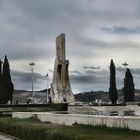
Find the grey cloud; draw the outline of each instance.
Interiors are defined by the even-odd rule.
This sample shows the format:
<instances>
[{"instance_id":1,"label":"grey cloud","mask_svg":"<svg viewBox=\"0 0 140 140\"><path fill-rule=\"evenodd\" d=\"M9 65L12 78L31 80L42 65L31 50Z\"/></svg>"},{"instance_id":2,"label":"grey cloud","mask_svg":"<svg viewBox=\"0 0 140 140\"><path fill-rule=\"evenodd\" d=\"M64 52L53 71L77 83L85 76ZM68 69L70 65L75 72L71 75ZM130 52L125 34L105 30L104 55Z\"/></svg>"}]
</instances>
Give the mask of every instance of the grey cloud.
<instances>
[{"instance_id":1,"label":"grey cloud","mask_svg":"<svg viewBox=\"0 0 140 140\"><path fill-rule=\"evenodd\" d=\"M22 89L31 90L31 88L32 78L31 73L25 72L15 71L11 71L12 80L14 84L15 89ZM46 88L46 80L45 76L39 73L34 73L33 79L34 83L34 90L40 90Z\"/></svg>"},{"instance_id":2,"label":"grey cloud","mask_svg":"<svg viewBox=\"0 0 140 140\"><path fill-rule=\"evenodd\" d=\"M88 38L83 35L84 36L80 35L77 39L80 43L78 44L88 47L88 49L87 49L83 47L84 53L85 51L90 54L92 51L93 50L95 51L91 54L95 57L97 57L96 52L96 51L100 51L98 50L103 51L100 49L105 48L106 48L106 49L108 52L109 53L112 48L113 50L115 46L117 48L121 51L122 51L122 47L126 49L130 49L131 47L131 50L133 46L134 50L139 48L139 43L138 43L134 41L129 40L129 39L126 41L120 39L119 41L117 40L103 40L103 38ZM115 51L114 54L116 54ZM121 34L120 35L121 37ZM128 51L129 52L128 50L126 52Z\"/></svg>"},{"instance_id":3,"label":"grey cloud","mask_svg":"<svg viewBox=\"0 0 140 140\"><path fill-rule=\"evenodd\" d=\"M117 67L116 66L116 71L121 72L125 72L125 68L123 67L119 67L121 66Z\"/></svg>"},{"instance_id":4,"label":"grey cloud","mask_svg":"<svg viewBox=\"0 0 140 140\"><path fill-rule=\"evenodd\" d=\"M98 85L103 84L109 83L108 82L108 78L106 77L101 77L94 75L71 75L70 77L72 84L78 84L82 86L84 83L84 86L88 88L88 84L94 84L92 85L96 84L100 84Z\"/></svg>"},{"instance_id":5,"label":"grey cloud","mask_svg":"<svg viewBox=\"0 0 140 140\"><path fill-rule=\"evenodd\" d=\"M90 47L90 51L92 46L92 48L103 47L103 46L106 47L110 46L111 43L101 40L103 39L99 39L93 38L93 39L85 37L81 35L76 39L82 44L80 45L84 45ZM87 49L87 51L88 51L88 50Z\"/></svg>"},{"instance_id":6,"label":"grey cloud","mask_svg":"<svg viewBox=\"0 0 140 140\"><path fill-rule=\"evenodd\" d=\"M104 75L108 76L109 74L110 73L106 70L97 70L99 71L91 70L86 70L85 73L88 74L95 74L99 76L103 76Z\"/></svg>"},{"instance_id":7,"label":"grey cloud","mask_svg":"<svg viewBox=\"0 0 140 140\"><path fill-rule=\"evenodd\" d=\"M109 81L109 76L107 71L103 70L103 71L92 70L88 70L84 69L86 70L82 72L80 71L76 71L76 74L72 73L70 73L70 78L72 87L74 91L77 91L78 88L78 91L84 91L99 90L103 90L108 91Z\"/></svg>"},{"instance_id":8,"label":"grey cloud","mask_svg":"<svg viewBox=\"0 0 140 140\"><path fill-rule=\"evenodd\" d=\"M51 69L47 70L52 73L53 73L53 70Z\"/></svg>"},{"instance_id":9,"label":"grey cloud","mask_svg":"<svg viewBox=\"0 0 140 140\"><path fill-rule=\"evenodd\" d=\"M71 74L71 78L72 82L81 84L85 84L85 85L90 83L93 82L93 79L97 79L97 77L96 76L92 76L92 77L88 75L86 75L78 76L80 75L76 76L74 75L73 77Z\"/></svg>"},{"instance_id":10,"label":"grey cloud","mask_svg":"<svg viewBox=\"0 0 140 140\"><path fill-rule=\"evenodd\" d=\"M90 59L96 58L96 61L104 61L104 59L107 55L113 53L113 57L117 54L119 57L118 52L123 46L127 50L125 55L130 54L132 49L130 50L127 48L134 48L134 53L135 51L139 52L139 42L134 39L132 35L132 42L128 36L128 35L135 34L138 39L139 35L139 26L140 12L139 8L140 2L137 0L128 0L124 1L120 0L73 0L68 1L64 0L15 0L11 1L7 0L0 0L0 24L1 22L0 30L1 34L0 35L0 56L2 57L7 53L9 60L19 61L29 59L41 61L47 59L49 63L55 56L55 37L62 32L66 32L67 54L70 56L68 57L73 59L72 63L77 62L77 65L85 65L84 72L79 71L75 70L71 71L73 82L75 81L75 85L84 81L87 81L86 87L90 87L87 85L93 82L98 88L102 84L107 85L103 88L108 87L108 81L106 80L108 77L108 72L102 70L97 67L89 67L93 65ZM19 86L20 80L25 82L22 82L20 87L26 82L29 84L30 75L26 73L21 74L13 73L13 76L15 80L15 85ZM40 76L35 74L41 86L42 84ZM113 34L108 35L108 31L109 32L117 33L117 36ZM139 70L135 69L134 71L138 76ZM106 54L100 49L105 48ZM114 48L118 48L118 51L113 52ZM121 38L121 35L124 35L124 38ZM116 37L120 37L121 41ZM86 66L86 62L88 62L88 66ZM99 85L97 86L96 81ZM83 58L79 60L78 58ZM83 62L86 58L87 60ZM25 87L28 87L27 83L26 86ZM76 86L79 88L81 86ZM73 65L73 69L75 69ZM110 28L107 27L114 27Z\"/></svg>"},{"instance_id":11,"label":"grey cloud","mask_svg":"<svg viewBox=\"0 0 140 140\"><path fill-rule=\"evenodd\" d=\"M124 34L139 34L140 32L140 27L135 27L131 28L130 26L130 28L121 26L116 26L112 27L105 27L101 29L104 31L110 33Z\"/></svg>"},{"instance_id":12,"label":"grey cloud","mask_svg":"<svg viewBox=\"0 0 140 140\"><path fill-rule=\"evenodd\" d=\"M139 75L140 75L140 68L130 68L130 69L132 73L132 74ZM126 69L123 67L116 67L116 71L125 73Z\"/></svg>"},{"instance_id":13,"label":"grey cloud","mask_svg":"<svg viewBox=\"0 0 140 140\"><path fill-rule=\"evenodd\" d=\"M98 67L92 66L83 66L84 69L95 69L99 70L100 69L99 65Z\"/></svg>"},{"instance_id":14,"label":"grey cloud","mask_svg":"<svg viewBox=\"0 0 140 140\"><path fill-rule=\"evenodd\" d=\"M31 81L32 74L28 72L12 71L11 70L11 74L13 78L18 78L22 79L26 81ZM34 71L33 76L34 80L36 81L42 79L40 80L45 79L45 76L39 73L35 73Z\"/></svg>"},{"instance_id":15,"label":"grey cloud","mask_svg":"<svg viewBox=\"0 0 140 140\"><path fill-rule=\"evenodd\" d=\"M140 75L140 68L132 68L129 70L131 70L133 74Z\"/></svg>"},{"instance_id":16,"label":"grey cloud","mask_svg":"<svg viewBox=\"0 0 140 140\"><path fill-rule=\"evenodd\" d=\"M71 74L81 75L82 73L81 72L77 70L72 70L74 71L70 71L70 75Z\"/></svg>"},{"instance_id":17,"label":"grey cloud","mask_svg":"<svg viewBox=\"0 0 140 140\"><path fill-rule=\"evenodd\" d=\"M137 6L136 0L132 7L131 1L125 2L117 1L113 1L107 0L105 4L103 0L79 0L75 1L73 0L69 1L61 0L54 0L48 1L50 0L29 0L31 1L25 0L24 1L18 0L10 1L6 0L2 0L0 6L1 4L1 12L0 16L1 26L0 31L1 29L1 34L0 38L1 42L0 44L2 48L0 56L4 53L9 55L11 59L21 59L46 57L50 57L54 54L55 38L60 32L66 32L69 37L69 42L73 42L74 45L78 40L82 43L77 44L78 46L82 45L80 51L79 55L85 53L85 50L83 46L90 46L94 47L103 46L112 46L114 45L101 40L96 40L85 39L81 38L81 34L84 34L84 30L89 28L88 24L93 24L92 28L96 28L96 24L94 24L94 20L98 23L102 19L107 23L112 24L111 19L123 20L120 15L124 14L123 10L127 14L130 19L135 15L135 10ZM72 49L68 49L70 50L69 55L75 55ZM122 6L117 8L115 6L121 2ZM90 52L91 48L86 50L88 54ZM124 9L123 6L127 7L129 10ZM108 19L108 15L110 16L110 20L105 20ZM132 15L128 14L132 12ZM45 42L43 46L42 42ZM114 44L118 44L115 41ZM117 19L117 15L119 15ZM125 15L123 18L127 16Z\"/></svg>"},{"instance_id":18,"label":"grey cloud","mask_svg":"<svg viewBox=\"0 0 140 140\"><path fill-rule=\"evenodd\" d=\"M103 84L108 83L109 76L109 72L105 70L100 70L98 71L94 69L95 70L86 70L82 73L79 71L75 71L76 73L76 75L72 73L70 75L72 82L82 84L86 83L84 84L92 84L90 83L95 84Z\"/></svg>"}]
</instances>

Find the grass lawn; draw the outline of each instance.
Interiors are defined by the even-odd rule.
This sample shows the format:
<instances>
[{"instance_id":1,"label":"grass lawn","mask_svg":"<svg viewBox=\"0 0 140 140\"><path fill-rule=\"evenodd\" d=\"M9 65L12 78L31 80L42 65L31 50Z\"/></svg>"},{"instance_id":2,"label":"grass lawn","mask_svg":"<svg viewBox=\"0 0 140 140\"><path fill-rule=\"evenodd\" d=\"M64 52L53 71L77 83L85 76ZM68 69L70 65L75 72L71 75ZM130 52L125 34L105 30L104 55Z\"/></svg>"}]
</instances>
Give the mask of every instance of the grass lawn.
<instances>
[{"instance_id":1,"label":"grass lawn","mask_svg":"<svg viewBox=\"0 0 140 140\"><path fill-rule=\"evenodd\" d=\"M20 138L24 140L140 140L140 132L136 131L132 131L127 129L109 128L103 127L97 127L80 125L68 126L57 125L50 123L41 123L40 121L32 119L20 119L4 118L0 118L0 131L6 133Z\"/></svg>"}]
</instances>

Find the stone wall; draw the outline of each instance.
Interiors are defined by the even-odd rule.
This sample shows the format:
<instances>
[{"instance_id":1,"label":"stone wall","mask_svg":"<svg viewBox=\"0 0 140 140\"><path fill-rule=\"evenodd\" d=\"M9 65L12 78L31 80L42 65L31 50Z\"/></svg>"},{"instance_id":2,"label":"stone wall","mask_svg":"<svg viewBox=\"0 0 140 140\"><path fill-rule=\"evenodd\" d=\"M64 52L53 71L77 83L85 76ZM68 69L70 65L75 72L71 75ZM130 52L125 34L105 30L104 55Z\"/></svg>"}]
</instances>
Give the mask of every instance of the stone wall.
<instances>
[{"instance_id":1,"label":"stone wall","mask_svg":"<svg viewBox=\"0 0 140 140\"><path fill-rule=\"evenodd\" d=\"M57 124L71 125L75 123L89 125L97 126L99 125L103 126L106 125L108 127L128 128L132 130L136 130L140 131L140 118L136 117L130 117L112 116L97 116L89 115L71 114L55 114L39 112L38 113L32 112L14 112L12 115L13 118L25 118L34 117L39 119L40 121L45 122L51 122Z\"/></svg>"},{"instance_id":2,"label":"stone wall","mask_svg":"<svg viewBox=\"0 0 140 140\"><path fill-rule=\"evenodd\" d=\"M77 112L92 111L123 111L126 110L124 111L134 110L134 111L138 110L138 107L140 110L140 107L136 106L132 107L134 106L71 106L67 108L69 109L68 110L71 112L75 112L73 111Z\"/></svg>"}]
</instances>

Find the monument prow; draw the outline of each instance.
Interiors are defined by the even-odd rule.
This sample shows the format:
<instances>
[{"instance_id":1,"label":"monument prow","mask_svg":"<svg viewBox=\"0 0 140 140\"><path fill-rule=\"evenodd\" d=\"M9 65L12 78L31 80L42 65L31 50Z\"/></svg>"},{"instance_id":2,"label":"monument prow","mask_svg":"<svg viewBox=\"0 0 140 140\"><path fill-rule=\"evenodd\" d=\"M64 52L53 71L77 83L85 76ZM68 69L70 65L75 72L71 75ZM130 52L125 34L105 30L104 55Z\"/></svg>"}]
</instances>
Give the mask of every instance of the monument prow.
<instances>
[{"instance_id":1,"label":"monument prow","mask_svg":"<svg viewBox=\"0 0 140 140\"><path fill-rule=\"evenodd\" d=\"M68 68L69 64L69 60L66 60L65 43L65 34L63 33L56 38L56 55L54 68L53 79L53 83L52 81L50 96L53 103L64 103L64 102L68 103L72 103L76 100L74 100L74 96L71 89L69 77L69 73Z\"/></svg>"}]
</instances>

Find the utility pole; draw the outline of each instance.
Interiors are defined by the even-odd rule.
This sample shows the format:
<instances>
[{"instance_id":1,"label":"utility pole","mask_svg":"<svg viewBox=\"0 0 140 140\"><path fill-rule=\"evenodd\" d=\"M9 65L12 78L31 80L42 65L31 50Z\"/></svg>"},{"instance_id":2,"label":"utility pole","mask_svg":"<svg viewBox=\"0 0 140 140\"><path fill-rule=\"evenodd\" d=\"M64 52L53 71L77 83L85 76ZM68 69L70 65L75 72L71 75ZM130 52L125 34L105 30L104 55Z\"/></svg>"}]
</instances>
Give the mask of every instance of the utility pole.
<instances>
[{"instance_id":1,"label":"utility pole","mask_svg":"<svg viewBox=\"0 0 140 140\"><path fill-rule=\"evenodd\" d=\"M34 75L33 66L35 66L35 64L36 63L32 62L28 64L31 66L31 70L32 80L32 104L34 102L33 98L34 94L34 87L33 82L34 78L33 77Z\"/></svg>"}]
</instances>

